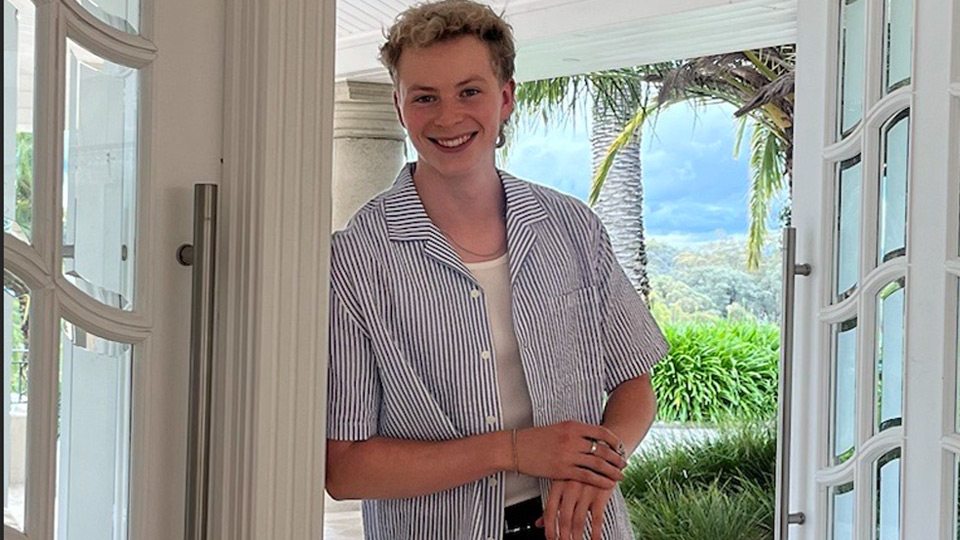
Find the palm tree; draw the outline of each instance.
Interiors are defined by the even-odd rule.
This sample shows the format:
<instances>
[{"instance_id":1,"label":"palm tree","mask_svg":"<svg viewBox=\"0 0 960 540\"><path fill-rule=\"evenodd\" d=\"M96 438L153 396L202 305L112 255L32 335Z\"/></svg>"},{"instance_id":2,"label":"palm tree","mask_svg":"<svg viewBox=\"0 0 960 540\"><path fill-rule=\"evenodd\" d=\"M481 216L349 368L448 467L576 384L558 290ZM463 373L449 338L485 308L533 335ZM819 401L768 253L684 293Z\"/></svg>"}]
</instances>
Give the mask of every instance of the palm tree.
<instances>
[{"instance_id":1,"label":"palm tree","mask_svg":"<svg viewBox=\"0 0 960 540\"><path fill-rule=\"evenodd\" d=\"M629 118L622 118L621 130L608 147L602 162L594 167L590 196L591 205L597 202L607 182L618 183L610 179L619 155L632 146L644 125L661 111L678 103L706 104L720 102L736 107L734 115L740 122L735 153L739 153L739 149L747 124L751 123L750 158L751 181L748 212L749 220L747 264L750 269L758 268L762 249L767 233L766 224L774 198L786 187L788 195L792 192L793 97L796 51L793 45L780 46L618 70L525 83L518 88L519 109L540 113L545 119L549 113L564 112L563 105L572 111L579 93L588 91L593 99L622 116L624 110L617 107L617 97L626 97L623 103L627 108L634 107ZM646 91L652 86L658 89L656 96L648 100Z\"/></svg>"}]
</instances>

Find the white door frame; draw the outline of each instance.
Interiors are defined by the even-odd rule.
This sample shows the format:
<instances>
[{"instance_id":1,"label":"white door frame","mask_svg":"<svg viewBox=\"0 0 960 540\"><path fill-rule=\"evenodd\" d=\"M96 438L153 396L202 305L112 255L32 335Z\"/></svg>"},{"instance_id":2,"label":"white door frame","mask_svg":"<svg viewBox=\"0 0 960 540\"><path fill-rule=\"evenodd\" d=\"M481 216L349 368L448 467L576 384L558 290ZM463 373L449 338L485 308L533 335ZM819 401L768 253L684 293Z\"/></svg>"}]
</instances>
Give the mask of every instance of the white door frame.
<instances>
[{"instance_id":1,"label":"white door frame","mask_svg":"<svg viewBox=\"0 0 960 540\"><path fill-rule=\"evenodd\" d=\"M217 327L210 500L211 538L296 540L322 537L326 427L327 306L331 212L335 30L335 2L310 0L231 0L226 6L224 93L224 153L217 284L219 319Z\"/></svg>"}]
</instances>

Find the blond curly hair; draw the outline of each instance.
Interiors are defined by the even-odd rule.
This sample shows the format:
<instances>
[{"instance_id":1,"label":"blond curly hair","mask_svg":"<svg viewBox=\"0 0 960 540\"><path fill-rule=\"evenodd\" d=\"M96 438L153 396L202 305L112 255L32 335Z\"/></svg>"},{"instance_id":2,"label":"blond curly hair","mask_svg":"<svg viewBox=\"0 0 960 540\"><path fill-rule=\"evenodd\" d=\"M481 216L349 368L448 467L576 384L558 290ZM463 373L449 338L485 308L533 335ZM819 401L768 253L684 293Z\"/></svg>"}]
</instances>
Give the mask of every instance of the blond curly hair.
<instances>
[{"instance_id":1,"label":"blond curly hair","mask_svg":"<svg viewBox=\"0 0 960 540\"><path fill-rule=\"evenodd\" d=\"M516 52L511 27L488 6L471 0L442 0L417 4L398 15L393 25L385 33L386 42L380 47L380 60L388 70L393 81L397 83L397 67L401 54L406 47L417 48L427 47L433 44L467 35L475 36L486 44L490 53L494 69L501 83L505 83L513 77Z\"/></svg>"}]
</instances>

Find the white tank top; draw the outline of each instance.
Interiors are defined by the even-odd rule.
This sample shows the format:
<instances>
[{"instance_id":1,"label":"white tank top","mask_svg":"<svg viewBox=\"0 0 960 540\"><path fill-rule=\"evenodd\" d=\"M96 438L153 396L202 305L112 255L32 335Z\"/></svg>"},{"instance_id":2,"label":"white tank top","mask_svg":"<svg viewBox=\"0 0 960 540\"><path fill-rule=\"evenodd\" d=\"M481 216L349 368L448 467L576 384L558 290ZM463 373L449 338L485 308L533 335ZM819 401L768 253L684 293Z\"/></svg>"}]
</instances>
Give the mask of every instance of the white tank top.
<instances>
[{"instance_id":1,"label":"white tank top","mask_svg":"<svg viewBox=\"0 0 960 540\"><path fill-rule=\"evenodd\" d=\"M519 347L514 328L509 277L509 260L506 254L494 260L465 264L482 288L494 347L493 358L496 362L497 378L504 429L519 429L533 426L532 404L520 357ZM505 476L505 507L540 495L538 478L508 472Z\"/></svg>"}]
</instances>

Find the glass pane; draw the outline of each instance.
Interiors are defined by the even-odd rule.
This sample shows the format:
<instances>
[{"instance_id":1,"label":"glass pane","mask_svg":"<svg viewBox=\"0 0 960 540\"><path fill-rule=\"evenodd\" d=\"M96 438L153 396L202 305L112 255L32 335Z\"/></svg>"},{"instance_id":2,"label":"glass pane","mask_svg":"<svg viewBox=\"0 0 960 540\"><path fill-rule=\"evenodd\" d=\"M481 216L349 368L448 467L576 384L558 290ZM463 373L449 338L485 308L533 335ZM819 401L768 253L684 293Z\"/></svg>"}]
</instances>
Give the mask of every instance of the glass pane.
<instances>
[{"instance_id":1,"label":"glass pane","mask_svg":"<svg viewBox=\"0 0 960 540\"><path fill-rule=\"evenodd\" d=\"M911 70L911 52L913 16L913 0L886 0L884 7L884 27L885 31L884 48L885 67L884 72L884 94L910 82Z\"/></svg>"},{"instance_id":2,"label":"glass pane","mask_svg":"<svg viewBox=\"0 0 960 540\"><path fill-rule=\"evenodd\" d=\"M4 366L4 458L4 525L23 531L26 476L27 401L28 397L29 327L28 322L30 295L26 287L17 279L4 270L4 319L3 344Z\"/></svg>"},{"instance_id":3,"label":"glass pane","mask_svg":"<svg viewBox=\"0 0 960 540\"><path fill-rule=\"evenodd\" d=\"M876 540L900 540L900 502L901 496L900 449L895 449L881 457L877 462L876 475L876 497L875 501L876 515Z\"/></svg>"},{"instance_id":4,"label":"glass pane","mask_svg":"<svg viewBox=\"0 0 960 540\"><path fill-rule=\"evenodd\" d=\"M878 237L878 264L905 254L908 159L909 111L900 112L889 124L883 136L883 163L881 168L879 222L880 229Z\"/></svg>"},{"instance_id":5,"label":"glass pane","mask_svg":"<svg viewBox=\"0 0 960 540\"><path fill-rule=\"evenodd\" d=\"M904 302L905 281L901 279L888 285L877 295L877 328L875 368L877 431L882 431L890 427L902 425L902 385L904 346L904 315L905 311Z\"/></svg>"},{"instance_id":6,"label":"glass pane","mask_svg":"<svg viewBox=\"0 0 960 540\"><path fill-rule=\"evenodd\" d=\"M836 294L839 301L851 294L858 283L860 250L860 233L861 167L860 156L840 163L836 205L838 213L836 217L837 228L836 253Z\"/></svg>"},{"instance_id":7,"label":"glass pane","mask_svg":"<svg viewBox=\"0 0 960 540\"><path fill-rule=\"evenodd\" d=\"M958 456L957 461L957 465L956 469L957 473L956 479L957 489L955 502L956 508L956 528L955 533L957 537L957 540L960 540L960 456Z\"/></svg>"},{"instance_id":8,"label":"glass pane","mask_svg":"<svg viewBox=\"0 0 960 540\"><path fill-rule=\"evenodd\" d=\"M104 60L68 41L64 184L63 271L68 280L90 296L110 306L128 310L133 308L134 276L136 254L135 237L136 212L139 74L137 70Z\"/></svg>"},{"instance_id":9,"label":"glass pane","mask_svg":"<svg viewBox=\"0 0 960 540\"><path fill-rule=\"evenodd\" d=\"M853 482L837 487L831 489L831 511L830 536L831 540L853 540L853 531L854 509L855 494Z\"/></svg>"},{"instance_id":10,"label":"glass pane","mask_svg":"<svg viewBox=\"0 0 960 540\"><path fill-rule=\"evenodd\" d=\"M61 335L60 392L57 503L57 538L61 540L104 538L119 540L126 539L129 494L130 424L132 372L132 346L100 338L64 320Z\"/></svg>"},{"instance_id":11,"label":"glass pane","mask_svg":"<svg viewBox=\"0 0 960 540\"><path fill-rule=\"evenodd\" d=\"M79 0L79 4L96 17L107 24L122 31L133 34L137 34L140 23L140 2L136 0Z\"/></svg>"},{"instance_id":12,"label":"glass pane","mask_svg":"<svg viewBox=\"0 0 960 540\"><path fill-rule=\"evenodd\" d=\"M3 118L4 170L4 231L29 243L32 233L33 133L34 50L35 9L31 0L4 0L4 107Z\"/></svg>"},{"instance_id":13,"label":"glass pane","mask_svg":"<svg viewBox=\"0 0 960 540\"><path fill-rule=\"evenodd\" d=\"M863 108L865 29L865 22L866 0L844 0L841 17L840 70L840 129L841 135L846 135L862 120Z\"/></svg>"},{"instance_id":14,"label":"glass pane","mask_svg":"<svg viewBox=\"0 0 960 540\"><path fill-rule=\"evenodd\" d=\"M833 444L832 455L835 463L842 463L851 457L855 448L855 426L856 404L855 396L856 384L856 367L857 319L852 319L835 326L834 345L833 394Z\"/></svg>"}]
</instances>

